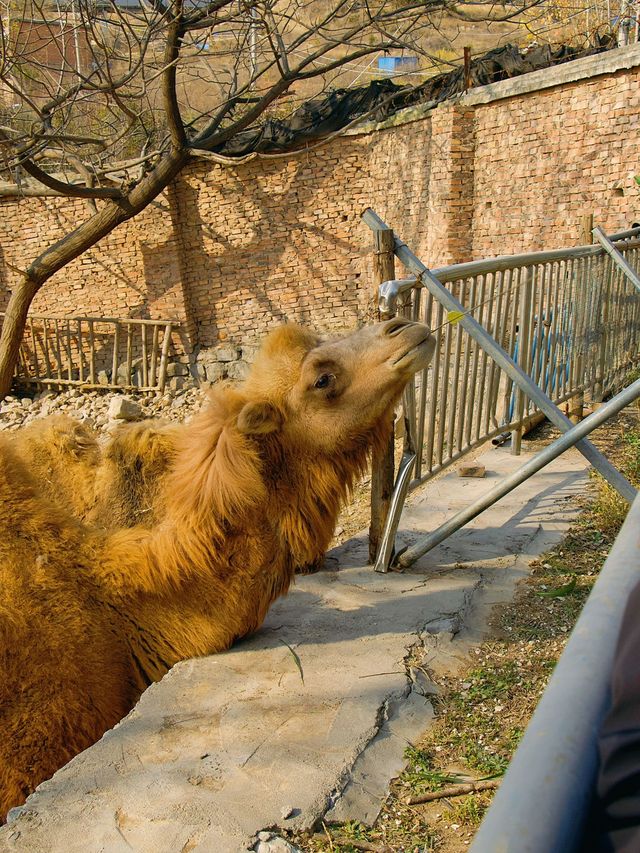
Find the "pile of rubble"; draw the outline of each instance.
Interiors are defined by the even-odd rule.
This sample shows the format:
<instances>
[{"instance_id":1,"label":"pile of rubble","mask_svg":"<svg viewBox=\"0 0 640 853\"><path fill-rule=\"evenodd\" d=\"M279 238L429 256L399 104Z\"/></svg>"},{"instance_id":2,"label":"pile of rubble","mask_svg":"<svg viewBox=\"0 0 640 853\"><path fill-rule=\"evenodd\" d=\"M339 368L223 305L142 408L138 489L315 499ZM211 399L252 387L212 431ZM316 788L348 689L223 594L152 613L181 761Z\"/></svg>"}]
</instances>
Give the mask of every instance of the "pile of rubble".
<instances>
[{"instance_id":1,"label":"pile of rubble","mask_svg":"<svg viewBox=\"0 0 640 853\"><path fill-rule=\"evenodd\" d=\"M107 431L118 422L155 418L178 421L186 420L199 410L205 398L206 388L190 388L171 393L129 396L116 392L84 391L74 389L58 392L44 391L31 396L8 396L0 404L0 430L12 430L28 424L38 418L53 414L66 414L90 424L100 431Z\"/></svg>"}]
</instances>

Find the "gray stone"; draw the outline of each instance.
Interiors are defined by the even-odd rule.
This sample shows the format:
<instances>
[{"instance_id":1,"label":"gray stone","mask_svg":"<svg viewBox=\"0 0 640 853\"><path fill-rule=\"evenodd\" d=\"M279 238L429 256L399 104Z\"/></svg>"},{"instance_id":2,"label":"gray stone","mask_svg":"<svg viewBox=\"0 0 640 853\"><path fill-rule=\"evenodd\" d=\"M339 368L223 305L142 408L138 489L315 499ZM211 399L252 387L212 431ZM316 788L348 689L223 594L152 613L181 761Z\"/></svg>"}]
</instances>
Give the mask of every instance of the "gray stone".
<instances>
[{"instance_id":1,"label":"gray stone","mask_svg":"<svg viewBox=\"0 0 640 853\"><path fill-rule=\"evenodd\" d=\"M227 374L229 378L235 381L243 381L248 375L250 371L250 365L243 361L238 361L231 363L228 367Z\"/></svg>"},{"instance_id":2,"label":"gray stone","mask_svg":"<svg viewBox=\"0 0 640 853\"><path fill-rule=\"evenodd\" d=\"M112 399L109 405L108 414L109 418L113 420L118 420L133 421L142 418L143 414L141 407L138 403L128 397L120 395L116 395Z\"/></svg>"},{"instance_id":3,"label":"gray stone","mask_svg":"<svg viewBox=\"0 0 640 853\"><path fill-rule=\"evenodd\" d=\"M221 362L233 362L239 358L239 351L238 347L231 345L223 345L216 348L215 353L216 351L217 360Z\"/></svg>"},{"instance_id":4,"label":"gray stone","mask_svg":"<svg viewBox=\"0 0 640 853\"><path fill-rule=\"evenodd\" d=\"M167 385L173 392L184 390L185 380L182 376L174 376L168 380Z\"/></svg>"},{"instance_id":5,"label":"gray stone","mask_svg":"<svg viewBox=\"0 0 640 853\"><path fill-rule=\"evenodd\" d=\"M97 378L98 384L106 386L110 384L110 378L105 370L99 370Z\"/></svg>"},{"instance_id":6,"label":"gray stone","mask_svg":"<svg viewBox=\"0 0 640 853\"><path fill-rule=\"evenodd\" d=\"M124 362L119 365L117 371L117 380L118 384L123 385L130 384L138 386L142 385L142 358L132 359L131 368L131 372L129 376L128 371L127 362Z\"/></svg>"},{"instance_id":7,"label":"gray stone","mask_svg":"<svg viewBox=\"0 0 640 853\"><path fill-rule=\"evenodd\" d=\"M272 833L263 831L258 834L258 841L254 848L255 853L301 853L300 848L293 845L288 842L283 838Z\"/></svg>"},{"instance_id":8,"label":"gray stone","mask_svg":"<svg viewBox=\"0 0 640 853\"><path fill-rule=\"evenodd\" d=\"M432 696L437 695L439 691L438 687L426 674L422 668L411 666L409 670L410 677L413 683L413 690L423 696Z\"/></svg>"},{"instance_id":9,"label":"gray stone","mask_svg":"<svg viewBox=\"0 0 640 853\"><path fill-rule=\"evenodd\" d=\"M217 362L218 360L217 351L213 348L203 348L196 354L195 361L199 363L203 363Z\"/></svg>"},{"instance_id":10,"label":"gray stone","mask_svg":"<svg viewBox=\"0 0 640 853\"><path fill-rule=\"evenodd\" d=\"M205 372L206 380L210 382L215 382L225 377L226 373L224 365L217 362L205 363Z\"/></svg>"},{"instance_id":11,"label":"gray stone","mask_svg":"<svg viewBox=\"0 0 640 853\"><path fill-rule=\"evenodd\" d=\"M244 344L241 348L241 358L251 364L255 361L255 358L259 349L259 345L248 344Z\"/></svg>"},{"instance_id":12,"label":"gray stone","mask_svg":"<svg viewBox=\"0 0 640 853\"><path fill-rule=\"evenodd\" d=\"M199 381L205 381L207 378L206 372L206 368L204 364L199 362L197 362L190 365L190 370L191 376L195 379Z\"/></svg>"},{"instance_id":13,"label":"gray stone","mask_svg":"<svg viewBox=\"0 0 640 853\"><path fill-rule=\"evenodd\" d=\"M189 373L189 369L188 365L177 362L170 362L167 366L167 377L186 377Z\"/></svg>"}]
</instances>

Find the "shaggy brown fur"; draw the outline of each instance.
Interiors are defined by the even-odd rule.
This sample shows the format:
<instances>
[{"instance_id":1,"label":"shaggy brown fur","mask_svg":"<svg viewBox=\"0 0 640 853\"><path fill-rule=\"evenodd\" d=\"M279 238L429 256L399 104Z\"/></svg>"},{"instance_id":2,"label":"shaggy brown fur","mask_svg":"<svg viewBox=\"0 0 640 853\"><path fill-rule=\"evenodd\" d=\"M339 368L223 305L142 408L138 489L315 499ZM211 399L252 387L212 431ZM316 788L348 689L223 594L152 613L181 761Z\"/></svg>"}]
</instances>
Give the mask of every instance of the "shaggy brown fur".
<instances>
[{"instance_id":1,"label":"shaggy brown fur","mask_svg":"<svg viewBox=\"0 0 640 853\"><path fill-rule=\"evenodd\" d=\"M247 381L238 389L223 387L212 393L210 405L172 440L170 466L161 478L163 517L149 529L141 526L111 532L84 525L54 502L50 488L41 489L7 439L0 440L0 701L0 814L22 801L31 790L75 754L91 744L130 709L143 689L181 659L221 651L260 625L272 601L289 588L296 566L312 562L329 545L339 508L355 479L364 469L371 446L385 440L390 411L410 374L427 363L433 347L424 326L395 319L328 344L299 327L283 327L269 336Z\"/></svg>"},{"instance_id":2,"label":"shaggy brown fur","mask_svg":"<svg viewBox=\"0 0 640 853\"><path fill-rule=\"evenodd\" d=\"M119 425L102 449L98 444L99 435L93 428L66 415L55 415L35 421L15 434L14 447L33 475L42 485L43 493L70 512L78 519L106 529L116 529L138 525L150 527L157 521L156 511L162 512L159 503L162 477L167 473L178 443L180 430L173 425L155 420Z\"/></svg>"},{"instance_id":3,"label":"shaggy brown fur","mask_svg":"<svg viewBox=\"0 0 640 853\"><path fill-rule=\"evenodd\" d=\"M13 444L16 452L27 464L34 478L38 480L42 493L80 519L84 519L96 501L95 479L101 460L101 455L96 433L86 425L64 415L54 415L34 422L13 434Z\"/></svg>"}]
</instances>

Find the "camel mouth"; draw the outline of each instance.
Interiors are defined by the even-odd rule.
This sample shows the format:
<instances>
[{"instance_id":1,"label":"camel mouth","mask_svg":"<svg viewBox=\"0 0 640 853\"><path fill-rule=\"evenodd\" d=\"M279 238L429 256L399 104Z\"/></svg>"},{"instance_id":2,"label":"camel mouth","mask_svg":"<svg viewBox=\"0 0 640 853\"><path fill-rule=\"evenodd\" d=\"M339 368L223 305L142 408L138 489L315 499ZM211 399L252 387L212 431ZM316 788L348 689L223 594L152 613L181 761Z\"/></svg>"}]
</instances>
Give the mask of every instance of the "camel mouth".
<instances>
[{"instance_id":1,"label":"camel mouth","mask_svg":"<svg viewBox=\"0 0 640 853\"><path fill-rule=\"evenodd\" d=\"M425 330L422 339L417 343L415 343L392 362L393 367L415 372L427 366L433 355L435 348L435 342L429 332Z\"/></svg>"}]
</instances>

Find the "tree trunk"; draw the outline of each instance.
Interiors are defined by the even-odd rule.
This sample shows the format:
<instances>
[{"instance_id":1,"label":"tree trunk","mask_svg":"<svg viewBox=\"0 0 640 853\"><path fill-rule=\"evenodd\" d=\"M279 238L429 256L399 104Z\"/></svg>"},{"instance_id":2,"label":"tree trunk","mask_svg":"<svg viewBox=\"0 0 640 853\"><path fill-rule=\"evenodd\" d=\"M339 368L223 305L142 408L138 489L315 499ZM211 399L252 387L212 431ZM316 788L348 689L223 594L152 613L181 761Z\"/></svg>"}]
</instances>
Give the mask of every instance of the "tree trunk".
<instances>
[{"instance_id":1,"label":"tree trunk","mask_svg":"<svg viewBox=\"0 0 640 853\"><path fill-rule=\"evenodd\" d=\"M155 169L148 174L122 200L105 202L103 207L69 234L49 247L36 258L25 271L23 277L12 292L7 307L0 337L0 399L5 397L10 390L30 305L40 288L51 276L114 230L117 226L130 219L146 207L177 175L188 160L188 156L184 150L172 150L162 157Z\"/></svg>"}]
</instances>

